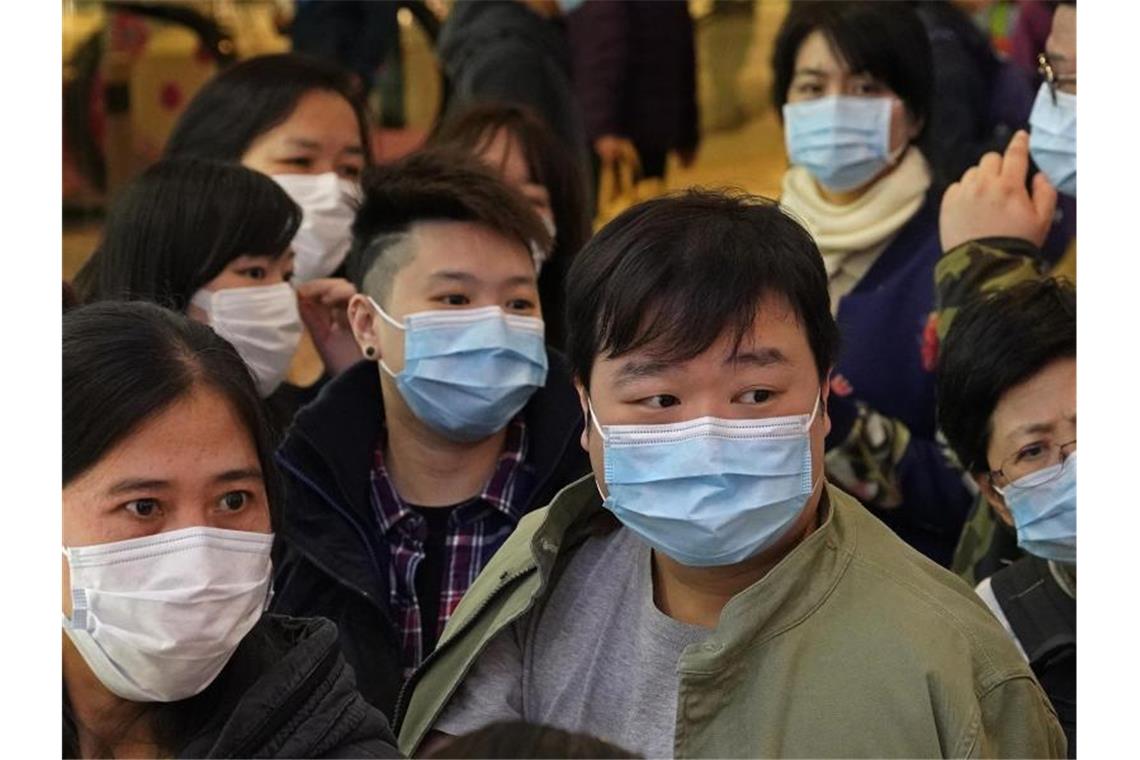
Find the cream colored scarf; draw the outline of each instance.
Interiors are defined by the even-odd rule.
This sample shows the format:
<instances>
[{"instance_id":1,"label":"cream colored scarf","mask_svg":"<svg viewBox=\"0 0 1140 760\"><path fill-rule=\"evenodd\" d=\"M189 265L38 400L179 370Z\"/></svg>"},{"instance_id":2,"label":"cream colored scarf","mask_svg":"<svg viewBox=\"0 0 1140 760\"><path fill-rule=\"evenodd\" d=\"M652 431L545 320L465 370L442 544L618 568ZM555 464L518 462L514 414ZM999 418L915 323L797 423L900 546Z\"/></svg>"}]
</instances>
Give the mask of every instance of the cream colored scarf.
<instances>
[{"instance_id":1,"label":"cream colored scarf","mask_svg":"<svg viewBox=\"0 0 1140 760\"><path fill-rule=\"evenodd\" d=\"M872 185L861 197L848 205L836 205L825 199L809 172L801 166L792 166L784 176L780 204L803 223L816 242L823 256L829 277L841 270L849 257L875 250L880 254L889 241L921 207L931 182L931 173L926 160L917 148L908 149L897 167ZM869 268L869 263L863 262L862 272Z\"/></svg>"}]
</instances>

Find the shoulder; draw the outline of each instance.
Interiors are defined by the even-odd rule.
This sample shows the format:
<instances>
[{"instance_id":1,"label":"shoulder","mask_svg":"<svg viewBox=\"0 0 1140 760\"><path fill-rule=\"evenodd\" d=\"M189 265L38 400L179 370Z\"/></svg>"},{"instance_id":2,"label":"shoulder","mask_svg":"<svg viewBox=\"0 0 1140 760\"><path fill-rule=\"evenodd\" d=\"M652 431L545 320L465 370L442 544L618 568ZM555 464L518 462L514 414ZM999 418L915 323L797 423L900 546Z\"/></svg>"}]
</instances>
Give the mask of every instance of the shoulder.
<instances>
[{"instance_id":1,"label":"shoulder","mask_svg":"<svg viewBox=\"0 0 1140 760\"><path fill-rule=\"evenodd\" d=\"M871 627L875 635L888 642L899 659L911 658L917 668L962 668L964 658L970 662L968 671L974 674L976 690L986 690L1005 680L1029 675L1028 666L1020 655L1013 640L974 591L957 576L926 558L906 544L850 497L836 500L836 508L856 526L857 536L843 596L859 608L859 619Z\"/></svg>"}]
</instances>

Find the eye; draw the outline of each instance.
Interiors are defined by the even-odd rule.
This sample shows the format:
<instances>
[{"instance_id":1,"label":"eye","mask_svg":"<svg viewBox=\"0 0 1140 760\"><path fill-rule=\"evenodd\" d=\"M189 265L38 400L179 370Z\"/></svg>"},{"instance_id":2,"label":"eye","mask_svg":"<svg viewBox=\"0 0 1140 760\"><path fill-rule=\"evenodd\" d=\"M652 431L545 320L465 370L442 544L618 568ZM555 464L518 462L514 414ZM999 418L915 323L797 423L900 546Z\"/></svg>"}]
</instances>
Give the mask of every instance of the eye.
<instances>
[{"instance_id":1,"label":"eye","mask_svg":"<svg viewBox=\"0 0 1140 760\"><path fill-rule=\"evenodd\" d=\"M652 408L668 408L681 404L680 399L675 396L668 394L660 394L646 398L639 402Z\"/></svg>"},{"instance_id":2,"label":"eye","mask_svg":"<svg viewBox=\"0 0 1140 760\"><path fill-rule=\"evenodd\" d=\"M237 270L237 274L255 280L264 280L268 275L268 271L266 267L260 266L252 266Z\"/></svg>"},{"instance_id":3,"label":"eye","mask_svg":"<svg viewBox=\"0 0 1140 760\"><path fill-rule=\"evenodd\" d=\"M233 491L225 494L220 500L219 505L222 511L231 512L236 512L246 507L252 497L250 493L245 491Z\"/></svg>"},{"instance_id":4,"label":"eye","mask_svg":"<svg viewBox=\"0 0 1140 760\"><path fill-rule=\"evenodd\" d=\"M875 80L863 80L853 84L852 89L852 93L856 95L867 96L880 94L883 90L883 86Z\"/></svg>"},{"instance_id":5,"label":"eye","mask_svg":"<svg viewBox=\"0 0 1140 760\"><path fill-rule=\"evenodd\" d=\"M767 389L752 389L737 397L738 403L751 404L762 404L770 400L774 395L772 391Z\"/></svg>"},{"instance_id":6,"label":"eye","mask_svg":"<svg viewBox=\"0 0 1140 760\"><path fill-rule=\"evenodd\" d=\"M470 304L470 299L462 294L454 293L442 296L436 299L438 301L449 306L462 306Z\"/></svg>"},{"instance_id":7,"label":"eye","mask_svg":"<svg viewBox=\"0 0 1140 760\"><path fill-rule=\"evenodd\" d=\"M799 84L794 88L794 92L800 95L809 96L818 96L822 95L823 91L822 85L812 82Z\"/></svg>"},{"instance_id":8,"label":"eye","mask_svg":"<svg viewBox=\"0 0 1140 760\"><path fill-rule=\"evenodd\" d=\"M122 507L127 511L136 517L145 519L153 516L160 510L158 501L154 499L139 499L127 503Z\"/></svg>"},{"instance_id":9,"label":"eye","mask_svg":"<svg viewBox=\"0 0 1140 760\"><path fill-rule=\"evenodd\" d=\"M1016 457L1016 462L1022 462L1033 461L1041 458L1046 454L1048 449L1046 445L1042 443L1034 443L1024 447L1017 452Z\"/></svg>"},{"instance_id":10,"label":"eye","mask_svg":"<svg viewBox=\"0 0 1140 760\"><path fill-rule=\"evenodd\" d=\"M283 282L289 282L293 279L294 275L294 271L291 269L283 274Z\"/></svg>"},{"instance_id":11,"label":"eye","mask_svg":"<svg viewBox=\"0 0 1140 760\"><path fill-rule=\"evenodd\" d=\"M525 299L512 299L506 303L506 309L514 311L530 311L536 308L535 302Z\"/></svg>"},{"instance_id":12,"label":"eye","mask_svg":"<svg viewBox=\"0 0 1140 760\"><path fill-rule=\"evenodd\" d=\"M297 156L278 160L279 163L290 166L305 168L311 167L313 163L313 159L309 157Z\"/></svg>"},{"instance_id":13,"label":"eye","mask_svg":"<svg viewBox=\"0 0 1140 760\"><path fill-rule=\"evenodd\" d=\"M358 179L362 173L362 168L357 166L345 166L338 167L337 172L339 177L352 180Z\"/></svg>"}]
</instances>

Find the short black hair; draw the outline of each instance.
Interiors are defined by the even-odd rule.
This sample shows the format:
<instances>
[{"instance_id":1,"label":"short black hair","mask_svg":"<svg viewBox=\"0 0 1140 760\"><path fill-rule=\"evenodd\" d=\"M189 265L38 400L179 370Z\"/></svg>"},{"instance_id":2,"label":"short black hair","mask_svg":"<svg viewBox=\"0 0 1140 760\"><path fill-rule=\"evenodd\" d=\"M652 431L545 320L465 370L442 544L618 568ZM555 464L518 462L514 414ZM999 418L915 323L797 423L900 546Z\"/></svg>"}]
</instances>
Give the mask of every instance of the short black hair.
<instances>
[{"instance_id":1,"label":"short black hair","mask_svg":"<svg viewBox=\"0 0 1140 760\"><path fill-rule=\"evenodd\" d=\"M275 524L280 492L273 461L272 430L251 372L235 349L206 325L156 305L143 302L107 302L72 309L63 315L62 338L63 459L61 480L64 487L98 463L138 427L202 385L219 391L245 426L255 446L269 501L270 512Z\"/></svg>"},{"instance_id":2,"label":"short black hair","mask_svg":"<svg viewBox=\"0 0 1140 760\"><path fill-rule=\"evenodd\" d=\"M180 312L185 311L194 293L224 270L230 262L242 255L264 255L276 258L286 253L302 221L302 211L276 182L260 173L235 164L189 159L166 159L155 164L123 190L111 209L100 245L75 277L79 299L85 303L109 300L146 300Z\"/></svg>"},{"instance_id":3,"label":"short black hair","mask_svg":"<svg viewBox=\"0 0 1140 760\"><path fill-rule=\"evenodd\" d=\"M784 297L804 327L821 380L831 368L838 350L839 332L830 310L826 272L817 245L803 227L780 209L775 201L737 191L696 189L634 205L605 226L583 249L569 272L567 287L568 354L575 376L587 387L596 356L618 356L650 345L661 361L684 361L702 353L730 328L738 344L751 329L762 300L773 295Z\"/></svg>"},{"instance_id":4,"label":"short black hair","mask_svg":"<svg viewBox=\"0 0 1140 760\"><path fill-rule=\"evenodd\" d=\"M927 32L918 15L906 3L875 1L852 2L812 0L793 2L776 38L772 60L773 77L772 100L781 119L789 88L794 77L796 57L804 40L816 29L822 32L836 55L846 63L852 73L866 72L888 86L906 105L911 115L925 127L929 115L933 86L933 60Z\"/></svg>"},{"instance_id":5,"label":"short black hair","mask_svg":"<svg viewBox=\"0 0 1140 760\"><path fill-rule=\"evenodd\" d=\"M973 299L959 309L940 348L937 384L937 401L939 425L959 462L969 472L980 473L990 471L987 455L990 441L992 413L1001 397L1010 389L1028 380L1056 360L1076 356L1076 292L1071 283L1061 279L1043 278L1022 283Z\"/></svg>"},{"instance_id":6,"label":"short black hair","mask_svg":"<svg viewBox=\"0 0 1140 760\"><path fill-rule=\"evenodd\" d=\"M376 296L381 302L388 297L394 268L378 271L377 264L398 261L396 268L407 260L397 254L414 223L433 221L467 221L482 224L507 238L516 240L531 252L534 245L549 251L550 237L538 214L520 193L506 184L476 159L454 149L434 148L415 153L399 161L366 169L362 179L362 200L352 226L353 242L346 260L348 277L360 292L368 292L367 284L377 288ZM380 283L365 283L375 269Z\"/></svg>"},{"instance_id":7,"label":"short black hair","mask_svg":"<svg viewBox=\"0 0 1140 760\"><path fill-rule=\"evenodd\" d=\"M197 92L177 121L166 144L164 155L190 157L238 163L257 138L287 120L305 94L316 90L333 92L343 97L353 109L357 121L366 165L372 162L370 135L364 100L348 72L327 61L303 55L290 53L258 56L240 62L220 72Z\"/></svg>"}]
</instances>

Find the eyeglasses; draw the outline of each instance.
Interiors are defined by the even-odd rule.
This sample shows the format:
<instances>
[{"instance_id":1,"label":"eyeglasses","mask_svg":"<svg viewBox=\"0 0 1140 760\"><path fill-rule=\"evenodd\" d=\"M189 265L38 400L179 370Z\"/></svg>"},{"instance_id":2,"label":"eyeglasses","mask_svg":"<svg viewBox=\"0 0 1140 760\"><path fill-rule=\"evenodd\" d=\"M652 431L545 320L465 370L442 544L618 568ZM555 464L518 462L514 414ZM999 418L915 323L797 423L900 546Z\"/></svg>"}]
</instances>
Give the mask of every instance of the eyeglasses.
<instances>
[{"instance_id":1,"label":"eyeglasses","mask_svg":"<svg viewBox=\"0 0 1140 760\"><path fill-rule=\"evenodd\" d=\"M1069 75L1057 75L1055 68L1045 52L1038 54L1037 58L1038 66L1038 71L1048 85L1053 104L1056 105L1057 101L1057 91L1058 87L1068 85L1076 85L1077 79L1076 73Z\"/></svg>"},{"instance_id":2,"label":"eyeglasses","mask_svg":"<svg viewBox=\"0 0 1140 760\"><path fill-rule=\"evenodd\" d=\"M994 484L1000 487L1027 490L1056 480L1064 471L1065 465L1076 448L1076 439L1066 443L1045 445L1039 444L1025 447L1004 460L1000 469L990 472L989 477ZM1031 478L1022 484L1022 480L1036 473L1058 465L1062 465L1042 478Z\"/></svg>"}]
</instances>

